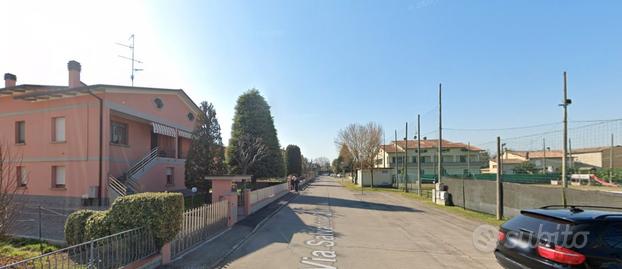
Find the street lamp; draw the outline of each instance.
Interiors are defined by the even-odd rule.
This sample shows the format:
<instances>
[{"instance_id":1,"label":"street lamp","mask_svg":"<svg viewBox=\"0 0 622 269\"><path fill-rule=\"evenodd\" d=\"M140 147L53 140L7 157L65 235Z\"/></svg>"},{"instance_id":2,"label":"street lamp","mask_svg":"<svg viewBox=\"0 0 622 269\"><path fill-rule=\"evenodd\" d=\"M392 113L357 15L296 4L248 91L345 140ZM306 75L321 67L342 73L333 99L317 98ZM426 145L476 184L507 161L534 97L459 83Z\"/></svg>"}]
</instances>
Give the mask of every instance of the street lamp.
<instances>
[{"instance_id":1,"label":"street lamp","mask_svg":"<svg viewBox=\"0 0 622 269\"><path fill-rule=\"evenodd\" d=\"M196 187L192 187L191 192L192 190L191 206L191 208L194 208L194 198L197 191L197 188Z\"/></svg>"}]
</instances>

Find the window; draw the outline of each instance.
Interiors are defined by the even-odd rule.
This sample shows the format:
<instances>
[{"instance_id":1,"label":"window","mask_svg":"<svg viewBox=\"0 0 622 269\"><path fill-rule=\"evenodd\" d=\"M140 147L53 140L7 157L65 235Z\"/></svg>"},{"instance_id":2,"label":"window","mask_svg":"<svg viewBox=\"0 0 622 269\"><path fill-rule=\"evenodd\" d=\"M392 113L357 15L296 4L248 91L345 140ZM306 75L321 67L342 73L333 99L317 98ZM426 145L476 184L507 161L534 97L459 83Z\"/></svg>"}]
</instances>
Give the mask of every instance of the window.
<instances>
[{"instance_id":1,"label":"window","mask_svg":"<svg viewBox=\"0 0 622 269\"><path fill-rule=\"evenodd\" d=\"M53 118L52 127L52 141L55 142L65 142L65 118L63 117L55 117L57 118Z\"/></svg>"},{"instance_id":2,"label":"window","mask_svg":"<svg viewBox=\"0 0 622 269\"><path fill-rule=\"evenodd\" d=\"M417 158L418 157L414 156L412 158L412 163L416 163L417 162Z\"/></svg>"},{"instance_id":3,"label":"window","mask_svg":"<svg viewBox=\"0 0 622 269\"><path fill-rule=\"evenodd\" d=\"M127 124L115 122L112 122L111 127L111 143L114 144L128 145L128 128Z\"/></svg>"},{"instance_id":4,"label":"window","mask_svg":"<svg viewBox=\"0 0 622 269\"><path fill-rule=\"evenodd\" d=\"M617 223L619 224L612 224L610 225L605 233L603 238L606 243L611 247L617 249L622 249L622 224Z\"/></svg>"},{"instance_id":5,"label":"window","mask_svg":"<svg viewBox=\"0 0 622 269\"><path fill-rule=\"evenodd\" d=\"M426 163L426 161L427 157L421 157L421 163Z\"/></svg>"},{"instance_id":6,"label":"window","mask_svg":"<svg viewBox=\"0 0 622 269\"><path fill-rule=\"evenodd\" d=\"M461 163L465 163L466 161L466 156L459 156L459 159Z\"/></svg>"},{"instance_id":7,"label":"window","mask_svg":"<svg viewBox=\"0 0 622 269\"><path fill-rule=\"evenodd\" d=\"M172 167L167 167L165 172L166 178L166 185L174 185L174 168Z\"/></svg>"},{"instance_id":8,"label":"window","mask_svg":"<svg viewBox=\"0 0 622 269\"><path fill-rule=\"evenodd\" d=\"M27 180L25 168L22 166L17 166L16 169L16 177L17 183L19 187L26 187L27 185Z\"/></svg>"},{"instance_id":9,"label":"window","mask_svg":"<svg viewBox=\"0 0 622 269\"><path fill-rule=\"evenodd\" d=\"M61 166L53 166L52 169L53 187L58 188L64 188L66 183L65 180L65 167Z\"/></svg>"},{"instance_id":10,"label":"window","mask_svg":"<svg viewBox=\"0 0 622 269\"><path fill-rule=\"evenodd\" d=\"M18 144L25 144L25 121L19 121L15 123L15 142Z\"/></svg>"},{"instance_id":11,"label":"window","mask_svg":"<svg viewBox=\"0 0 622 269\"><path fill-rule=\"evenodd\" d=\"M391 163L395 163L396 162L396 158L394 157L391 158Z\"/></svg>"}]
</instances>

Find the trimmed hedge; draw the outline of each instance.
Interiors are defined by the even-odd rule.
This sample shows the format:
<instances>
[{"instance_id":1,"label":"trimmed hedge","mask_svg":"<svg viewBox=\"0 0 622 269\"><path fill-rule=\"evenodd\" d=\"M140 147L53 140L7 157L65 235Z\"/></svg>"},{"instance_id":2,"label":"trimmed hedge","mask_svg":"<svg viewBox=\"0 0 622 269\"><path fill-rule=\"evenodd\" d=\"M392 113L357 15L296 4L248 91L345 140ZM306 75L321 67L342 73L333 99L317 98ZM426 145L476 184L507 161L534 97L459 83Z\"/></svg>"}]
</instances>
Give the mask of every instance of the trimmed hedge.
<instances>
[{"instance_id":1,"label":"trimmed hedge","mask_svg":"<svg viewBox=\"0 0 622 269\"><path fill-rule=\"evenodd\" d=\"M85 228L88 218L97 212L92 210L79 210L69 215L66 221L64 229L65 233L65 239L69 245L73 245L81 243L87 241L85 237L86 233Z\"/></svg>"},{"instance_id":2,"label":"trimmed hedge","mask_svg":"<svg viewBox=\"0 0 622 269\"><path fill-rule=\"evenodd\" d=\"M65 239L70 244L74 244L106 236L112 234L140 227L144 227L150 230L153 234L155 241L158 246L162 246L165 242L171 241L181 229L181 223L183 219L184 205L183 197L181 193L141 193L117 198L110 209L106 211L98 211L82 210L72 213L67 220L65 226Z\"/></svg>"},{"instance_id":3,"label":"trimmed hedge","mask_svg":"<svg viewBox=\"0 0 622 269\"><path fill-rule=\"evenodd\" d=\"M172 240L181 229L181 224L183 219L184 203L183 197L181 193L142 193L131 195L117 198L113 204L109 215L111 219L113 231L117 232L139 227L147 227L153 234L157 245L161 245Z\"/></svg>"},{"instance_id":4,"label":"trimmed hedge","mask_svg":"<svg viewBox=\"0 0 622 269\"><path fill-rule=\"evenodd\" d=\"M86 221L85 230L85 237L87 240L91 240L107 236L113 233L111 227L111 221L109 217L109 211L98 211L90 216Z\"/></svg>"}]
</instances>

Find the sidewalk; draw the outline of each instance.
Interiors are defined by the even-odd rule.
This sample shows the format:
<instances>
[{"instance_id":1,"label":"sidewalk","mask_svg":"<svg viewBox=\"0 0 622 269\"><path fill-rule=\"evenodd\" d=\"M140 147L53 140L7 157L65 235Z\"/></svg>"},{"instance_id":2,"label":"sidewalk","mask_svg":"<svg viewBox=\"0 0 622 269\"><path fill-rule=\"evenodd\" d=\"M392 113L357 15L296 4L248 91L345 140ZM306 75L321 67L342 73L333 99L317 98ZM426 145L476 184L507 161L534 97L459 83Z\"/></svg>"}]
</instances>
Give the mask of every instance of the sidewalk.
<instances>
[{"instance_id":1,"label":"sidewalk","mask_svg":"<svg viewBox=\"0 0 622 269\"><path fill-rule=\"evenodd\" d=\"M216 266L220 263L247 238L260 223L275 213L284 205L297 196L297 194L290 192L279 199L271 203L265 207L240 221L220 236L192 251L173 263L161 268L182 268L186 269L199 268L212 268Z\"/></svg>"}]
</instances>

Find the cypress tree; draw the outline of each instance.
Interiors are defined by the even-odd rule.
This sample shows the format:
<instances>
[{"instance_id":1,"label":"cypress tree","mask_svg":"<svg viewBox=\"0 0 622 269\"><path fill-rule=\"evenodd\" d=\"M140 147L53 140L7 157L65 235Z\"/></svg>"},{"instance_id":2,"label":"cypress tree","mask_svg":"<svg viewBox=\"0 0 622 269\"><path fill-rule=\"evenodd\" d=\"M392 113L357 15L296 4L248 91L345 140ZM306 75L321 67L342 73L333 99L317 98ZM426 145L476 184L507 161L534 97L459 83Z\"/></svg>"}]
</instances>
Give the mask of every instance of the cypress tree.
<instances>
[{"instance_id":1,"label":"cypress tree","mask_svg":"<svg viewBox=\"0 0 622 269\"><path fill-rule=\"evenodd\" d=\"M300 176L302 172L302 157L301 152L299 147L295 145L289 145L286 147L285 154L287 174L288 175L293 175Z\"/></svg>"},{"instance_id":2,"label":"cypress tree","mask_svg":"<svg viewBox=\"0 0 622 269\"><path fill-rule=\"evenodd\" d=\"M193 139L186 159L185 168L185 183L187 188L197 187L202 192L207 193L211 187L211 181L204 180L205 176L216 175L222 175L226 173L226 168L224 162L224 147L222 141L220 126L216 117L216 112L212 104L204 101L200 106L202 113L197 116L197 125L192 135Z\"/></svg>"},{"instance_id":3,"label":"cypress tree","mask_svg":"<svg viewBox=\"0 0 622 269\"><path fill-rule=\"evenodd\" d=\"M241 170L234 157L238 154L238 140L244 136L249 136L252 138L259 138L266 147L267 151L266 156L257 162L248 169L248 173L253 175L253 181L257 178L282 177L285 173L284 161L272 115L271 116L270 107L264 98L257 89L250 89L239 97L235 109L235 113L232 126L231 136L227 150L227 161L232 173L240 173Z\"/></svg>"}]
</instances>

